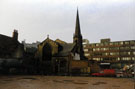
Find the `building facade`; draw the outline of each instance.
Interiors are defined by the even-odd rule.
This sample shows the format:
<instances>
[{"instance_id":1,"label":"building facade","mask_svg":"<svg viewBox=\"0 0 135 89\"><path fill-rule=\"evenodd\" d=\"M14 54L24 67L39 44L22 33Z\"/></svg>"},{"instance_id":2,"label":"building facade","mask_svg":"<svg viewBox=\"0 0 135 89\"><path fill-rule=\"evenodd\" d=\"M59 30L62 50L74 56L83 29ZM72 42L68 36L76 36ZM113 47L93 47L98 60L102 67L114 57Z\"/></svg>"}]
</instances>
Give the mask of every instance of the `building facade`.
<instances>
[{"instance_id":1,"label":"building facade","mask_svg":"<svg viewBox=\"0 0 135 89\"><path fill-rule=\"evenodd\" d=\"M80 27L79 18L79 14L77 9L76 23L75 32L75 33L73 37L73 43L67 43L63 41L58 39L54 41L49 38L49 36L42 42L38 45L38 47L37 52L35 57L39 60L39 70L44 74L56 74L61 75L73 74L88 73L88 61L85 59L84 54L82 42L82 37Z\"/></svg>"},{"instance_id":2,"label":"building facade","mask_svg":"<svg viewBox=\"0 0 135 89\"><path fill-rule=\"evenodd\" d=\"M87 39L87 41L85 40L84 40L83 44L85 55L89 60L93 60L97 61L101 63L108 63L112 64L112 67L117 65L117 67L124 67L122 66L134 63L135 57L135 40L121 41L117 41L111 42L111 40L109 39L102 39L101 38L100 43L89 43Z\"/></svg>"}]
</instances>

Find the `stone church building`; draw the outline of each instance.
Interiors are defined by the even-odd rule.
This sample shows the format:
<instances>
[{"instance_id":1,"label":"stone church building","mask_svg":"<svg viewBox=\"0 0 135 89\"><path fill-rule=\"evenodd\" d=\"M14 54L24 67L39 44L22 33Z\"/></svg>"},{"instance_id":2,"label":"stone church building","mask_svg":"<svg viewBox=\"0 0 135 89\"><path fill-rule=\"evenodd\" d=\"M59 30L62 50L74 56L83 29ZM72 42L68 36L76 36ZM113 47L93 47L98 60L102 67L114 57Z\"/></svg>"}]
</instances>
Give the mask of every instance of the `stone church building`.
<instances>
[{"instance_id":1,"label":"stone church building","mask_svg":"<svg viewBox=\"0 0 135 89\"><path fill-rule=\"evenodd\" d=\"M75 32L73 38L73 43L67 43L58 39L54 41L49 38L49 36L42 42L38 45L38 49L35 57L38 59L39 63L39 69L41 70L43 74L55 74L62 75L79 74L85 74L90 72L90 68L88 66L88 61L84 55L84 53L82 43L82 37L81 32L79 18L79 14L77 9L76 23Z\"/></svg>"}]
</instances>

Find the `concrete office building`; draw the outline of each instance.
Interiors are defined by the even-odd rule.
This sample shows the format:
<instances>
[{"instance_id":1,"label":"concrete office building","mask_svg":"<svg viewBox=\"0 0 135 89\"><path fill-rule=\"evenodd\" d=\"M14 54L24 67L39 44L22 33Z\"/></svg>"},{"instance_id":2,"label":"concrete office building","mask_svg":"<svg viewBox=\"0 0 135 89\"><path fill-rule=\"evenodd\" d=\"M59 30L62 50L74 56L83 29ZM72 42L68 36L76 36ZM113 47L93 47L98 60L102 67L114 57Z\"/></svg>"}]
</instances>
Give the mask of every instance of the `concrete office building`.
<instances>
[{"instance_id":1,"label":"concrete office building","mask_svg":"<svg viewBox=\"0 0 135 89\"><path fill-rule=\"evenodd\" d=\"M120 41L116 41L112 42L111 41L110 39L102 39L101 38L100 43L89 43L89 41L85 39L84 41L83 39L83 43L85 44L83 44L85 56L90 60L94 60L100 63L100 64L104 63L108 63L112 66L110 67L116 68L114 67L121 68L126 65L130 65L130 64L134 63L135 57L135 40Z\"/></svg>"}]
</instances>

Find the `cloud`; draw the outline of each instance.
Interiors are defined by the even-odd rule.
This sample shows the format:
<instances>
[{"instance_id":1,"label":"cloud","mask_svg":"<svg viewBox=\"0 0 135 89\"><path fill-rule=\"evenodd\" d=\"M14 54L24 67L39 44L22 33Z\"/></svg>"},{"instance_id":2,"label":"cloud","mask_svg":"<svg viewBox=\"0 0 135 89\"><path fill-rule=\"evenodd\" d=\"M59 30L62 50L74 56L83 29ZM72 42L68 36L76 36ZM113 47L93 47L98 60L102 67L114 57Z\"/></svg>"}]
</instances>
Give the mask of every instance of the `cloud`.
<instances>
[{"instance_id":1,"label":"cloud","mask_svg":"<svg viewBox=\"0 0 135 89\"><path fill-rule=\"evenodd\" d=\"M74 31L75 26L76 12L77 6L79 7L79 11L81 27L82 33L84 38L86 38L90 40L90 42L96 42L100 40L98 39L109 37L113 39L114 40L122 40L133 39L135 38L132 34L135 32L133 31L135 24L134 26L135 21L133 20L135 15L135 4L133 0L1 0L0 3L0 25L1 23L0 30L1 28L0 33L8 35L12 35L11 34L14 28L19 30L19 39L20 41L24 39L25 39L29 42L32 42L37 40L42 41L46 38L47 34L49 34L51 38L55 40L55 39L59 38L66 41L71 42L72 42L72 39Z\"/></svg>"}]
</instances>

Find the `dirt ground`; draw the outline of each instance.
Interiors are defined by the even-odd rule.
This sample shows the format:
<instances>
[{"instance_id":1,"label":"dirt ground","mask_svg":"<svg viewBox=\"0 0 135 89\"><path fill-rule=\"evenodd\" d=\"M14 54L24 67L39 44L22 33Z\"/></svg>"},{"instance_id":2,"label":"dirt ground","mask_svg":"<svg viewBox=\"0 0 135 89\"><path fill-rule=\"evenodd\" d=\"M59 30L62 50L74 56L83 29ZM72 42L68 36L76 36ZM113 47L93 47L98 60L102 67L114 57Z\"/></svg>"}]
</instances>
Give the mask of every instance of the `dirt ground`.
<instances>
[{"instance_id":1,"label":"dirt ground","mask_svg":"<svg viewBox=\"0 0 135 89\"><path fill-rule=\"evenodd\" d=\"M62 76L0 76L0 89L134 89L134 83L132 79L130 78L113 78L97 77L78 77Z\"/></svg>"}]
</instances>

